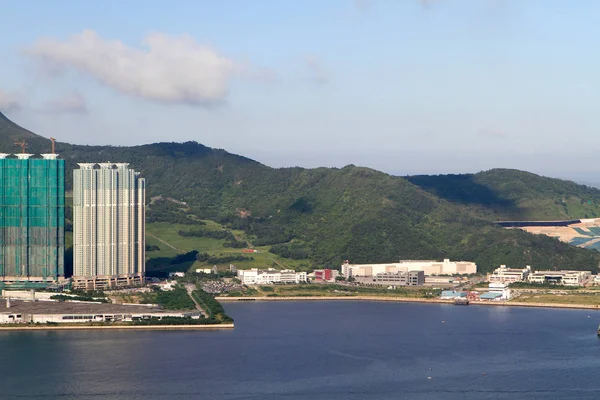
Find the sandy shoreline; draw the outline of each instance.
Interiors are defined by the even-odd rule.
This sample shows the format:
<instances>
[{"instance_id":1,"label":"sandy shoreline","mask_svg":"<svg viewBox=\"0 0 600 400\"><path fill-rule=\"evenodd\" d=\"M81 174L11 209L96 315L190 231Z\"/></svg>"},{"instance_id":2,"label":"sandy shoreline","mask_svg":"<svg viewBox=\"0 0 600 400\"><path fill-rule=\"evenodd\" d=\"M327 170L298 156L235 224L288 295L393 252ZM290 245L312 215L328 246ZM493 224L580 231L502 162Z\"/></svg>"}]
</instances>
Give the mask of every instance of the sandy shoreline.
<instances>
[{"instance_id":1,"label":"sandy shoreline","mask_svg":"<svg viewBox=\"0 0 600 400\"><path fill-rule=\"evenodd\" d=\"M34 331L63 330L159 330L163 331L168 330L210 330L233 329L235 324L196 325L124 325L120 326L116 325L108 325L102 326L86 325L82 324L81 326L71 325L64 326L58 325L38 325L28 326L15 324L15 326L0 326L0 331Z\"/></svg>"},{"instance_id":2,"label":"sandy shoreline","mask_svg":"<svg viewBox=\"0 0 600 400\"><path fill-rule=\"evenodd\" d=\"M241 298L227 297L215 297L219 302L252 301L345 301L370 301L393 302L424 303L439 304L453 304L453 300L430 299L418 298L396 297L360 296L314 296L310 297L299 296L295 297L245 297ZM501 301L497 302L473 301L468 305L479 306L496 306L519 307L553 308L570 309L589 309L600 310L600 305L549 303L519 302L513 301L505 302Z\"/></svg>"}]
</instances>

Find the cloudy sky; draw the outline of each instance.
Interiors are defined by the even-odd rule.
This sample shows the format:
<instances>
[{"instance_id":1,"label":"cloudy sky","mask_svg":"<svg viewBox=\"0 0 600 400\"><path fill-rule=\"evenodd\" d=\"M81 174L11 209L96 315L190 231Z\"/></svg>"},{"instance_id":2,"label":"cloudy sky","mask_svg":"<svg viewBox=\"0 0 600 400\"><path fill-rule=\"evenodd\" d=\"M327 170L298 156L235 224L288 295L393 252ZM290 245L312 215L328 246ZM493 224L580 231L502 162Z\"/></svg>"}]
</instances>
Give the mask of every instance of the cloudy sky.
<instances>
[{"instance_id":1,"label":"cloudy sky","mask_svg":"<svg viewBox=\"0 0 600 400\"><path fill-rule=\"evenodd\" d=\"M592 0L225 0L151 1L16 1L2 3L2 34L0 38L0 110L16 122L37 133L73 143L130 145L164 141L195 141L253 158L272 166L325 166L364 165L395 174L475 172L496 167L520 168L541 174L600 182L600 163L596 154L600 146L599 122L600 96L600 1Z\"/></svg>"}]
</instances>

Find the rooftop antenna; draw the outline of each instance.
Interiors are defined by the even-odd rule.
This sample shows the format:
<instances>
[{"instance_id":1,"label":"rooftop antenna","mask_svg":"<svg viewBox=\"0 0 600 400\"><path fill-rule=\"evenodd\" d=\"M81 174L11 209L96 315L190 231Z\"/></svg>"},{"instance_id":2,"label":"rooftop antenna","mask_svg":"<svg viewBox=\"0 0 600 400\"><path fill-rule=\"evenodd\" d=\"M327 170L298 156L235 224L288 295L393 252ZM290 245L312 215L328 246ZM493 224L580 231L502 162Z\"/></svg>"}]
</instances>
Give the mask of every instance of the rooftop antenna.
<instances>
[{"instance_id":1,"label":"rooftop antenna","mask_svg":"<svg viewBox=\"0 0 600 400\"><path fill-rule=\"evenodd\" d=\"M50 137L51 142L52 154L56 154L55 151L55 143L56 139L52 137Z\"/></svg>"},{"instance_id":2,"label":"rooftop antenna","mask_svg":"<svg viewBox=\"0 0 600 400\"><path fill-rule=\"evenodd\" d=\"M24 140L22 141L18 141L14 143L15 145L20 146L22 150L22 154L25 154L25 148L27 145L26 141Z\"/></svg>"}]
</instances>

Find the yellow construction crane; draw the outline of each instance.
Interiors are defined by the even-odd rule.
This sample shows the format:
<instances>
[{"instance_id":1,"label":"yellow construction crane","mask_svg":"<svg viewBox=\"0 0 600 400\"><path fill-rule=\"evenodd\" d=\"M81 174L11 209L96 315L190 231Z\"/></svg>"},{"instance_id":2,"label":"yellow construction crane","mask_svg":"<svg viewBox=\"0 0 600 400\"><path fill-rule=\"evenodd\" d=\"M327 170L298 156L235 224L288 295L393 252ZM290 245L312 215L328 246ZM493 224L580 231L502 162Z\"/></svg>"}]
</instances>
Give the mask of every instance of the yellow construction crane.
<instances>
[{"instance_id":1,"label":"yellow construction crane","mask_svg":"<svg viewBox=\"0 0 600 400\"><path fill-rule=\"evenodd\" d=\"M56 154L55 151L55 143L56 139L52 137L50 137L52 149L52 154Z\"/></svg>"},{"instance_id":2,"label":"yellow construction crane","mask_svg":"<svg viewBox=\"0 0 600 400\"><path fill-rule=\"evenodd\" d=\"M25 148L27 145L26 141L24 140L22 141L18 141L14 143L15 145L20 146L22 150L22 154L25 154Z\"/></svg>"}]
</instances>

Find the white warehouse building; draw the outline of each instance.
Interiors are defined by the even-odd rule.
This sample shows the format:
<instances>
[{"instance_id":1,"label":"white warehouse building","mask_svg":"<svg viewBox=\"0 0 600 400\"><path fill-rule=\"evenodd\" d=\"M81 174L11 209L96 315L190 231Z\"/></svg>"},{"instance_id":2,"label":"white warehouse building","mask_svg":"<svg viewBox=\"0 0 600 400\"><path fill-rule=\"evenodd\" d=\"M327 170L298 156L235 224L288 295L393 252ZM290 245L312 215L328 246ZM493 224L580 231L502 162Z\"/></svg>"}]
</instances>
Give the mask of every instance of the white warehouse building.
<instances>
[{"instance_id":1,"label":"white warehouse building","mask_svg":"<svg viewBox=\"0 0 600 400\"><path fill-rule=\"evenodd\" d=\"M526 268L521 269L511 268L507 268L506 265L501 265L499 268L495 269L493 273L488 275L488 282L493 283L502 283L506 282L510 283L515 282L521 282L527 280L527 278L532 271L530 266L526 266Z\"/></svg>"},{"instance_id":2,"label":"white warehouse building","mask_svg":"<svg viewBox=\"0 0 600 400\"><path fill-rule=\"evenodd\" d=\"M307 272L297 272L294 270L277 270L273 269L261 270L255 268L247 270L237 270L237 276L244 285L260 285L278 283L298 283L307 282Z\"/></svg>"},{"instance_id":3,"label":"white warehouse building","mask_svg":"<svg viewBox=\"0 0 600 400\"><path fill-rule=\"evenodd\" d=\"M428 260L402 260L398 263L378 264L351 264L347 260L341 267L341 274L347 278L351 276L374 276L379 274L418 271L423 271L425 276L465 274L464 275L477 273L477 266L474 262L460 261L451 261L447 258L442 261Z\"/></svg>"},{"instance_id":4,"label":"white warehouse building","mask_svg":"<svg viewBox=\"0 0 600 400\"><path fill-rule=\"evenodd\" d=\"M591 271L589 271L559 270L561 271L537 271L528 275L528 281L532 283L545 284L555 284L569 286L583 286L586 280L590 278L592 274Z\"/></svg>"}]
</instances>

